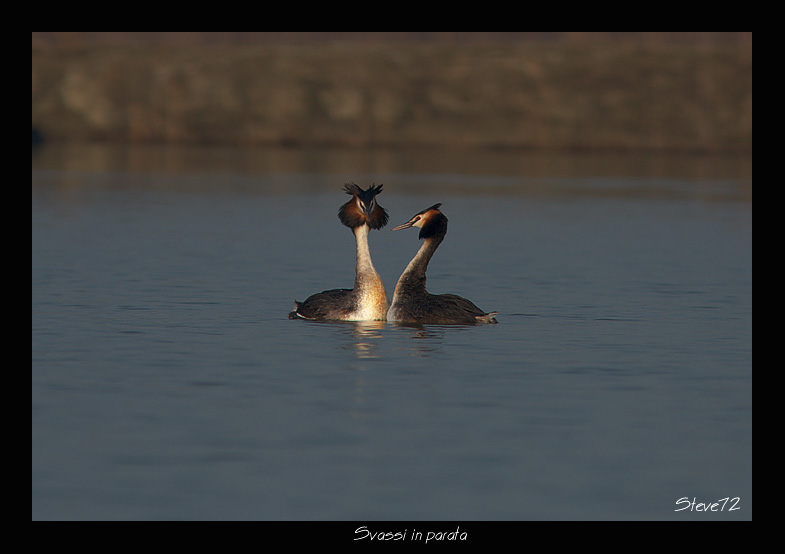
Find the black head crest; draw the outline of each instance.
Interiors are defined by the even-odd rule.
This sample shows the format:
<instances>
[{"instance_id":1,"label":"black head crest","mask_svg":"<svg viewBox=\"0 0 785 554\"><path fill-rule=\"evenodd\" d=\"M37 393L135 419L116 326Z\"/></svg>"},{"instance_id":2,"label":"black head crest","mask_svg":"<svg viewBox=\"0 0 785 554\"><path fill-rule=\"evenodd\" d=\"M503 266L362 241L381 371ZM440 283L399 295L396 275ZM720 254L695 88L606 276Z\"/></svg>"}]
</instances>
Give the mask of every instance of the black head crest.
<instances>
[{"instance_id":1,"label":"black head crest","mask_svg":"<svg viewBox=\"0 0 785 554\"><path fill-rule=\"evenodd\" d=\"M437 210L437 212L442 204L441 203L437 203L421 211L414 215L421 215L431 210Z\"/></svg>"},{"instance_id":2,"label":"black head crest","mask_svg":"<svg viewBox=\"0 0 785 554\"><path fill-rule=\"evenodd\" d=\"M382 191L383 185L378 185L373 184L365 190L353 183L348 183L344 185L344 191L354 197L343 205L339 210L338 215L343 225L353 229L367 223L371 229L379 229L383 227L387 224L389 217L387 211L376 202L375 197Z\"/></svg>"}]
</instances>

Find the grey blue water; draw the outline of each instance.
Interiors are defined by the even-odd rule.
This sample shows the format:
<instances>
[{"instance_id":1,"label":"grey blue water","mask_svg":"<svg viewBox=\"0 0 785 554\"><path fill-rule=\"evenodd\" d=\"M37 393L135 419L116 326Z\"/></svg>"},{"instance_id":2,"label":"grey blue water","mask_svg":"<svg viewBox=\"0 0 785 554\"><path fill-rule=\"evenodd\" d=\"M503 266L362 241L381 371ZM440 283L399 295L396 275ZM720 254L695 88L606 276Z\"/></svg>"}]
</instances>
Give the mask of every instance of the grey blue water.
<instances>
[{"instance_id":1,"label":"grey blue water","mask_svg":"<svg viewBox=\"0 0 785 554\"><path fill-rule=\"evenodd\" d=\"M616 519L697 520L752 519L752 229L751 164L719 159L552 157L508 153L225 151L45 147L32 157L32 519L446 520ZM335 217L347 182L385 184L378 201L390 212L390 226L370 234L371 253L389 293L419 244L416 231L389 231L436 201L450 220L449 234L429 266L429 291L462 294L487 311L498 311L498 326L403 326L387 323L318 323L286 319L294 300L328 288L352 287L354 275L354 239Z\"/></svg>"}]
</instances>

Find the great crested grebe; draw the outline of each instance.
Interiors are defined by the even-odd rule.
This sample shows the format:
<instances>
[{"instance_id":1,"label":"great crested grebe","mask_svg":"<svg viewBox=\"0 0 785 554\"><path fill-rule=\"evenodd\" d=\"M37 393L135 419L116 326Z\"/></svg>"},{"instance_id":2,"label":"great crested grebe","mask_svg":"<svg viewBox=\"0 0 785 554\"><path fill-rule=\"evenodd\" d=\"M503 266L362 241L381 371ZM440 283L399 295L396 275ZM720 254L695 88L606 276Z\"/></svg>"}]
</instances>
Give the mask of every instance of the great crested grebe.
<instances>
[{"instance_id":1,"label":"great crested grebe","mask_svg":"<svg viewBox=\"0 0 785 554\"><path fill-rule=\"evenodd\" d=\"M414 227L420 228L419 238L425 241L401 275L395 287L392 303L387 314L387 321L430 324L459 324L498 323L494 317L498 312L486 313L469 300L454 294L433 295L426 291L426 272L429 261L446 235L448 219L439 210L440 204L436 204L416 214L407 222L394 228L398 230Z\"/></svg>"},{"instance_id":2,"label":"great crested grebe","mask_svg":"<svg viewBox=\"0 0 785 554\"><path fill-rule=\"evenodd\" d=\"M371 185L366 191L353 183L345 184L344 191L353 197L339 209L338 216L341 222L352 230L356 241L356 275L354 289L333 289L314 294L302 302L295 301L294 310L288 314L290 319L361 321L374 320L385 320L387 315L388 301L384 286L372 263L368 242L369 230L383 228L388 222L388 212L377 203L375 197L382 191L383 185Z\"/></svg>"}]
</instances>

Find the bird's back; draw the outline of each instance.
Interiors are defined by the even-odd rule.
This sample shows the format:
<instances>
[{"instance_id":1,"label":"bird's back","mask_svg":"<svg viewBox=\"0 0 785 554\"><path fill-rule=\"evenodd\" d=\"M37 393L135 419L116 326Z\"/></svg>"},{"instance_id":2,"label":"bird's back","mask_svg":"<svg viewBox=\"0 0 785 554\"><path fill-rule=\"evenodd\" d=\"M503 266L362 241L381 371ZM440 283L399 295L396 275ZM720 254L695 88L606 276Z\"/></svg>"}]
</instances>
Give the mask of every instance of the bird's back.
<instances>
[{"instance_id":1,"label":"bird's back","mask_svg":"<svg viewBox=\"0 0 785 554\"><path fill-rule=\"evenodd\" d=\"M391 310L390 319L397 321L403 321L427 324L459 324L498 323L494 317L496 312L486 313L469 300L463 297L453 294L434 295L426 292L425 294L403 300L395 305Z\"/></svg>"},{"instance_id":2,"label":"bird's back","mask_svg":"<svg viewBox=\"0 0 785 554\"><path fill-rule=\"evenodd\" d=\"M302 302L295 301L295 305L293 311L289 313L289 319L295 319L334 320L343 320L356 309L356 301L353 289L333 289L317 293L312 295Z\"/></svg>"}]
</instances>

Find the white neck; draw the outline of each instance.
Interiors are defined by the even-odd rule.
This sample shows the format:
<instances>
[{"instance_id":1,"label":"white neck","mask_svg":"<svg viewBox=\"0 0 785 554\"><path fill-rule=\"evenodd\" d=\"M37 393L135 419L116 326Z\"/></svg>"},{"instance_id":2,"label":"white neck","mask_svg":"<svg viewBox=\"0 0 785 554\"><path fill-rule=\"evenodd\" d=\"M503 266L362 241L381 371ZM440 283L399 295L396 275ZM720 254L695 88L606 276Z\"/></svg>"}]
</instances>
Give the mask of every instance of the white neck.
<instances>
[{"instance_id":1,"label":"white neck","mask_svg":"<svg viewBox=\"0 0 785 554\"><path fill-rule=\"evenodd\" d=\"M368 237L370 229L367 225L363 225L353 230L356 240L356 275L354 291L359 296L359 312L355 315L359 319L385 319L388 305L386 292L380 277L374 267L372 262L369 248Z\"/></svg>"},{"instance_id":2,"label":"white neck","mask_svg":"<svg viewBox=\"0 0 785 554\"><path fill-rule=\"evenodd\" d=\"M370 253L368 238L370 229L367 225L363 225L354 229L356 241L356 269L357 281L361 281L367 278L374 278L379 279L378 275L373 265Z\"/></svg>"}]
</instances>

